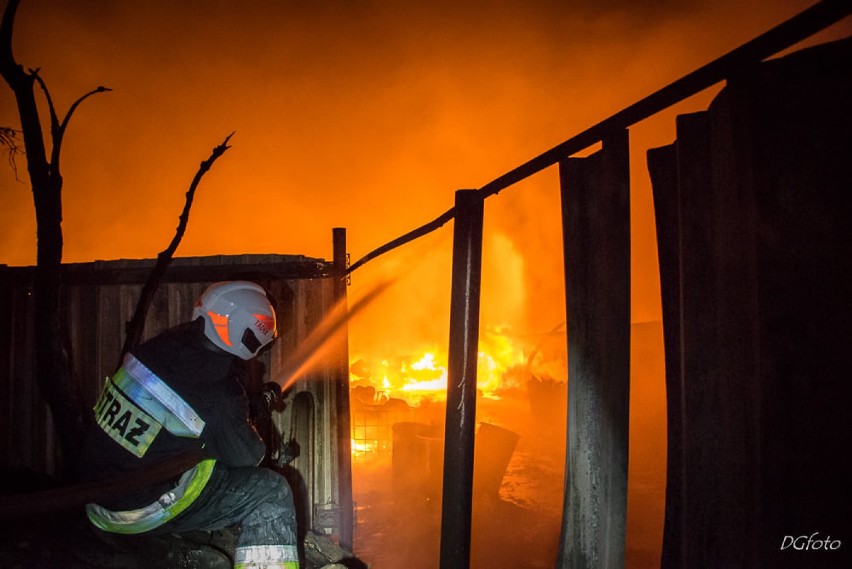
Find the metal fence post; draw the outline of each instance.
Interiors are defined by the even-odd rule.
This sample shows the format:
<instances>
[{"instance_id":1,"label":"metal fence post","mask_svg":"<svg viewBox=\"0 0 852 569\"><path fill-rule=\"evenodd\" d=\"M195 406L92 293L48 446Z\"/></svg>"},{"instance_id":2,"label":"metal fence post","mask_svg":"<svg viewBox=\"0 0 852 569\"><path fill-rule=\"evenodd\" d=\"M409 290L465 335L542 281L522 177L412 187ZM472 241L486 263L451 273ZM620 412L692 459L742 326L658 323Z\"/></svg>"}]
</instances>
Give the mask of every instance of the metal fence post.
<instances>
[{"instance_id":1,"label":"metal fence post","mask_svg":"<svg viewBox=\"0 0 852 569\"><path fill-rule=\"evenodd\" d=\"M335 397L337 408L337 434L340 517L339 521L340 543L345 547L352 549L353 531L353 516L351 449L351 421L349 391L348 356L348 326L345 339L341 347L338 364L338 377L335 383ZM346 268L347 263L346 242L346 228L333 228L333 250L334 278L333 294L336 302L346 302L347 290Z\"/></svg>"},{"instance_id":2,"label":"metal fence post","mask_svg":"<svg viewBox=\"0 0 852 569\"><path fill-rule=\"evenodd\" d=\"M470 562L470 548L477 370L483 217L484 203L477 190L457 190L456 195L453 255L447 398L443 482L440 567L444 569L466 569Z\"/></svg>"}]
</instances>

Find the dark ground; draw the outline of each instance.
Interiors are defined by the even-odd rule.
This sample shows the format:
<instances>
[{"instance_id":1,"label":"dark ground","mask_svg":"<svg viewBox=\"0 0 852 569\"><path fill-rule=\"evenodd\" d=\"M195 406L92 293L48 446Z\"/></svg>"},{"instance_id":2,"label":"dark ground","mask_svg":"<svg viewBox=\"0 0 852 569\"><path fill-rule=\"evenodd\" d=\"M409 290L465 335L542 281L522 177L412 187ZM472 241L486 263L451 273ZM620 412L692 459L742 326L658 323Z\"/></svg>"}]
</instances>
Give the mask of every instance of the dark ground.
<instances>
[{"instance_id":1,"label":"dark ground","mask_svg":"<svg viewBox=\"0 0 852 569\"><path fill-rule=\"evenodd\" d=\"M0 526L0 569L230 569L233 565L233 552L236 541L236 532L196 532L178 535L152 536L117 536L103 533L93 528L81 513L65 512L41 518L25 520ZM302 569L366 569L367 565L354 558L341 559L339 564L333 564L310 552L301 563Z\"/></svg>"},{"instance_id":2,"label":"dark ground","mask_svg":"<svg viewBox=\"0 0 852 569\"><path fill-rule=\"evenodd\" d=\"M36 499L61 485L50 475L19 469L2 469L0 473L0 569L230 569L233 565L233 554L238 535L236 531L192 532L182 534L123 536L99 531L87 520L82 506L58 509L56 503L44 506L44 499ZM302 545L302 569L335 568L364 569L368 566L326 538L310 532ZM38 510L47 514L11 514L17 511L18 496L35 496Z\"/></svg>"},{"instance_id":3,"label":"dark ground","mask_svg":"<svg viewBox=\"0 0 852 569\"><path fill-rule=\"evenodd\" d=\"M21 520L14 524L4 524L0 538L0 567L5 569L112 569L120 567L129 569L163 567L187 568L200 566L226 569L232 565L228 555L228 536L220 535L211 540L206 534L190 535L182 537L149 537L109 536L102 534L93 528L81 513L64 512L41 518Z\"/></svg>"},{"instance_id":4,"label":"dark ground","mask_svg":"<svg viewBox=\"0 0 852 569\"><path fill-rule=\"evenodd\" d=\"M44 516L27 518L0 523L0 569L230 569L233 565L233 555L237 534L232 531L210 532L196 532L158 536L124 536L108 534L95 529L88 521L82 511L63 511ZM311 546L320 543L324 552L351 554L338 548L331 542L313 534L307 540L309 551L303 556L302 569L366 569L367 565L353 557L340 560L340 564L332 564L329 559L317 554Z\"/></svg>"}]
</instances>

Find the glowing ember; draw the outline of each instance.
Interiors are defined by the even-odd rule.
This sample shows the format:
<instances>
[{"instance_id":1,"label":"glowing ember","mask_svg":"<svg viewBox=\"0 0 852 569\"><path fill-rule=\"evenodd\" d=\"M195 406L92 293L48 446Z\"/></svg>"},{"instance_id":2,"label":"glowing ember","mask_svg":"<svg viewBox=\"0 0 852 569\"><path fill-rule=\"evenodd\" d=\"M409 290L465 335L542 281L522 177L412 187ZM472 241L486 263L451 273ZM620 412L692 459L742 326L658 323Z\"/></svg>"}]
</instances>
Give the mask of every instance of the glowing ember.
<instances>
[{"instance_id":1,"label":"glowing ember","mask_svg":"<svg viewBox=\"0 0 852 569\"><path fill-rule=\"evenodd\" d=\"M367 454L376 453L378 449L378 441L376 440L367 441L363 440L358 440L352 437L351 442L351 446L352 454L356 456Z\"/></svg>"}]
</instances>

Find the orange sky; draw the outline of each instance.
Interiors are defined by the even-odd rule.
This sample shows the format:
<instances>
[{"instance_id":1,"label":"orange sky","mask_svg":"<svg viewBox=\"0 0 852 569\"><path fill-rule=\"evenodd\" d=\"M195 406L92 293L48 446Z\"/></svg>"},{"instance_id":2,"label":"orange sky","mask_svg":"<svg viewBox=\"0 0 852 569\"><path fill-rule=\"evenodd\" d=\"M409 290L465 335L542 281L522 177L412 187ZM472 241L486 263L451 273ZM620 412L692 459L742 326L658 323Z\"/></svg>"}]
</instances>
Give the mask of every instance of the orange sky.
<instances>
[{"instance_id":1,"label":"orange sky","mask_svg":"<svg viewBox=\"0 0 852 569\"><path fill-rule=\"evenodd\" d=\"M201 160L233 130L233 146L203 179L178 256L272 252L330 258L332 226L346 226L353 260L446 211L453 203L455 189L478 187L813 4L811 0L703 1L506 0L491 2L293 2L29 0L19 8L14 40L15 57L27 67L39 67L60 110L98 84L114 90L91 98L75 114L63 149L65 261L153 257L171 240L187 187ZM483 306L483 320L523 322L536 330L547 330L564 318L557 176L551 169L488 200L483 297L501 299ZM645 148L669 143L674 136L672 115L633 129L634 173L633 208L634 322L660 319L652 209L643 160ZM372 280L371 271L393 272L422 256L426 259L411 275L418 284L388 297L389 308L420 324L405 324L397 333L419 326L448 297L450 224L440 232L355 272L354 285ZM19 183L5 163L0 169L0 264L31 264L35 257L33 207L22 158ZM0 125L18 125L11 93L0 85ZM848 35L848 21L820 37ZM695 111L705 106L710 94L681 108Z\"/></svg>"}]
</instances>

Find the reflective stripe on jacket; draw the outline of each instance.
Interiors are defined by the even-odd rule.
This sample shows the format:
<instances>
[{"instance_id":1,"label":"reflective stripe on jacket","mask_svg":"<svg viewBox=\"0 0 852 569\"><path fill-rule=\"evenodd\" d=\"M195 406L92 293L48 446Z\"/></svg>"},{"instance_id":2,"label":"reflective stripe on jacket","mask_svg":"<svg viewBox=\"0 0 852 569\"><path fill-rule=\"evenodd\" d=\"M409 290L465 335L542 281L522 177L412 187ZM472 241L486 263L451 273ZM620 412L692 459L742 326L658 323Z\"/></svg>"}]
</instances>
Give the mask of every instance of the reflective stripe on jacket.
<instances>
[{"instance_id":1,"label":"reflective stripe on jacket","mask_svg":"<svg viewBox=\"0 0 852 569\"><path fill-rule=\"evenodd\" d=\"M187 508L200 494L211 477L216 461L215 459L206 459L184 473L175 488L164 494L155 502L142 508L126 511L112 511L95 504L86 504L86 512L89 520L97 527L105 531L123 534L135 534L145 532L158 527L176 516Z\"/></svg>"},{"instance_id":2,"label":"reflective stripe on jacket","mask_svg":"<svg viewBox=\"0 0 852 569\"><path fill-rule=\"evenodd\" d=\"M139 458L143 457L162 428L179 437L198 438L204 429L205 423L190 405L186 402L161 379L131 354L126 354L122 367L108 380L101 395L94 408L96 422L106 434L125 449Z\"/></svg>"}]
</instances>

